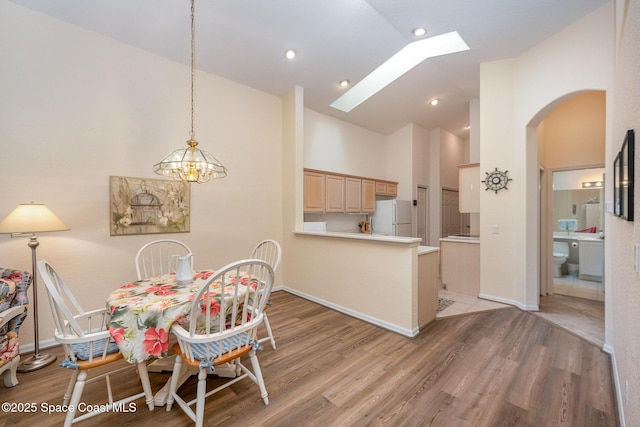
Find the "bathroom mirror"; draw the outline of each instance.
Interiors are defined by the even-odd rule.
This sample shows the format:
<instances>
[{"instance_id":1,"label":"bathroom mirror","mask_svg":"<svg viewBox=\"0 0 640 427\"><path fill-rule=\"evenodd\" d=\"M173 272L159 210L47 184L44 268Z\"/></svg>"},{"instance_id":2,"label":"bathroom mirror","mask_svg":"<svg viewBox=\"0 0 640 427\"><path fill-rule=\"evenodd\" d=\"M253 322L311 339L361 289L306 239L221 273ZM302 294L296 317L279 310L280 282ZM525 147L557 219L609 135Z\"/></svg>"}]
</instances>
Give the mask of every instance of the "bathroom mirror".
<instances>
[{"instance_id":1,"label":"bathroom mirror","mask_svg":"<svg viewBox=\"0 0 640 427\"><path fill-rule=\"evenodd\" d=\"M561 231L558 221L562 219L574 219L578 221L577 231L598 233L604 230L604 208L603 199L604 195L603 168L570 171L555 171L553 177L554 182L553 227L554 232Z\"/></svg>"}]
</instances>

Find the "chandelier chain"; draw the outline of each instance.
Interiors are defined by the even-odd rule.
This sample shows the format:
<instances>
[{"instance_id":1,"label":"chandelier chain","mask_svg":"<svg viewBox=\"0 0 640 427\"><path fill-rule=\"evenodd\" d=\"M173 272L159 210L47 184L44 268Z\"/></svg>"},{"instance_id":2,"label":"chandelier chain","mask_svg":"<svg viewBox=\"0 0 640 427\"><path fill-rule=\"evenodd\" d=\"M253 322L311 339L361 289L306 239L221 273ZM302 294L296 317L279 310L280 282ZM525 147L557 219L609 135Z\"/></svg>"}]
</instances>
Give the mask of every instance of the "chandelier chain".
<instances>
[{"instance_id":1,"label":"chandelier chain","mask_svg":"<svg viewBox=\"0 0 640 427\"><path fill-rule=\"evenodd\" d=\"M190 139L194 140L195 136L194 127L194 90L195 68L195 8L194 6L195 0L191 0L191 124Z\"/></svg>"},{"instance_id":2,"label":"chandelier chain","mask_svg":"<svg viewBox=\"0 0 640 427\"><path fill-rule=\"evenodd\" d=\"M191 99L191 121L190 138L187 142L188 147L175 150L168 155L161 161L154 165L154 172L160 175L171 177L178 181L187 182L205 183L214 178L222 178L227 176L227 168L209 153L198 148L198 143L195 139L194 123L195 99L195 0L191 0L191 89L190 93Z\"/></svg>"}]
</instances>

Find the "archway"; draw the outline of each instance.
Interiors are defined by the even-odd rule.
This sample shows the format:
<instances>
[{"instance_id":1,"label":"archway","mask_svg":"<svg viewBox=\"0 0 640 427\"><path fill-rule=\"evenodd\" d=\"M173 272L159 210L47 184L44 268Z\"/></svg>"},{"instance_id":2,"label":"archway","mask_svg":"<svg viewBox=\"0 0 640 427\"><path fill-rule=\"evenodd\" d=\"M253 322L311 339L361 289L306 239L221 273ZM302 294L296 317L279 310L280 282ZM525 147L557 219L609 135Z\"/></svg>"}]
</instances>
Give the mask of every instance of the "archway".
<instances>
[{"instance_id":1,"label":"archway","mask_svg":"<svg viewBox=\"0 0 640 427\"><path fill-rule=\"evenodd\" d=\"M545 107L532 119L527 127L527 165L528 173L535 173L538 177L538 189L527 188L531 191L536 191L537 195L529 194L533 199L538 199L538 234L536 254L538 269L538 283L528 283L527 292L535 292L540 306L540 295L552 294L554 274L553 255L553 234L555 221L552 210L554 205L553 192L553 176L555 171L604 167L605 149L606 92L598 90L574 92L559 98ZM599 328L603 328L603 319Z\"/></svg>"}]
</instances>

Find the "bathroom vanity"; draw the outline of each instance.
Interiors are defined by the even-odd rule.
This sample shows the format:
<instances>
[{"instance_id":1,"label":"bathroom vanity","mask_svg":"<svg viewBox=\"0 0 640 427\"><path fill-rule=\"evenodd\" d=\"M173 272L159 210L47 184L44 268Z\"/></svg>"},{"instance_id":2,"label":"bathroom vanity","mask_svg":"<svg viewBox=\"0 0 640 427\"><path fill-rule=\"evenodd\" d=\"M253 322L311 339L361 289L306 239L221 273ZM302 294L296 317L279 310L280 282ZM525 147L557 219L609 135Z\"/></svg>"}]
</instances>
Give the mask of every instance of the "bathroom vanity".
<instances>
[{"instance_id":1,"label":"bathroom vanity","mask_svg":"<svg viewBox=\"0 0 640 427\"><path fill-rule=\"evenodd\" d=\"M604 268L604 243L602 239L582 239L578 241L579 247L579 278L585 280L597 281L601 282L603 280Z\"/></svg>"},{"instance_id":2,"label":"bathroom vanity","mask_svg":"<svg viewBox=\"0 0 640 427\"><path fill-rule=\"evenodd\" d=\"M569 274L568 267L570 263L578 266L578 277L583 280L602 282L604 273L604 240L594 233L561 233L554 233L554 242L566 242L569 247L569 254L565 263L562 267L562 274Z\"/></svg>"}]
</instances>

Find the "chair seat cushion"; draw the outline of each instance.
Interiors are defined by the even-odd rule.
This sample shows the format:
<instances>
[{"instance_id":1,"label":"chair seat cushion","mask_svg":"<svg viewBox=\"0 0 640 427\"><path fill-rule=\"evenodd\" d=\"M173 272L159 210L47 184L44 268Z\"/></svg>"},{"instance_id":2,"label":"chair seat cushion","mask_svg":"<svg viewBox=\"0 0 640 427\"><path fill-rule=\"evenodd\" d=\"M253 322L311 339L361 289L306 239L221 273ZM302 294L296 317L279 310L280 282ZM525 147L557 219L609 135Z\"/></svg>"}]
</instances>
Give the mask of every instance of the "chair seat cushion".
<instances>
[{"instance_id":1,"label":"chair seat cushion","mask_svg":"<svg viewBox=\"0 0 640 427\"><path fill-rule=\"evenodd\" d=\"M72 344L72 348L78 360L88 360L92 357L94 358L101 357L103 353L105 344L106 338L99 340L93 342L93 350L91 355L90 352L90 347L89 343L80 343ZM107 354L117 353L119 349L115 342L110 340L107 346Z\"/></svg>"},{"instance_id":2,"label":"chair seat cushion","mask_svg":"<svg viewBox=\"0 0 640 427\"><path fill-rule=\"evenodd\" d=\"M202 343L190 344L193 351L194 358L200 361L210 361L218 356L218 354L229 352L231 350L236 349L248 342L251 345L256 349L259 345L253 336L244 331L243 333L218 341L206 343Z\"/></svg>"}]
</instances>

